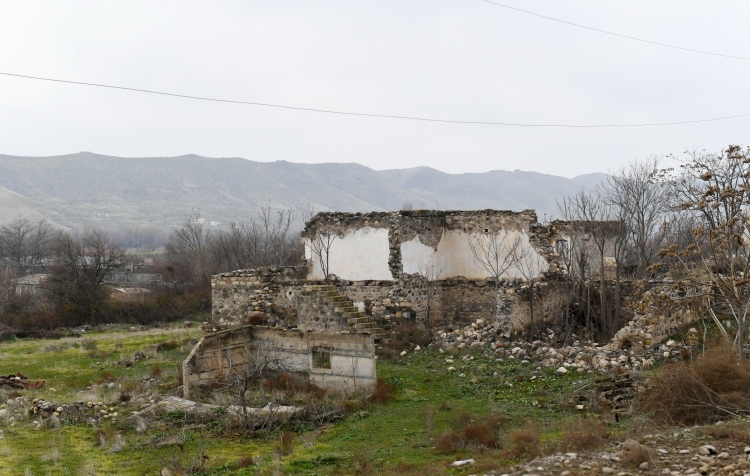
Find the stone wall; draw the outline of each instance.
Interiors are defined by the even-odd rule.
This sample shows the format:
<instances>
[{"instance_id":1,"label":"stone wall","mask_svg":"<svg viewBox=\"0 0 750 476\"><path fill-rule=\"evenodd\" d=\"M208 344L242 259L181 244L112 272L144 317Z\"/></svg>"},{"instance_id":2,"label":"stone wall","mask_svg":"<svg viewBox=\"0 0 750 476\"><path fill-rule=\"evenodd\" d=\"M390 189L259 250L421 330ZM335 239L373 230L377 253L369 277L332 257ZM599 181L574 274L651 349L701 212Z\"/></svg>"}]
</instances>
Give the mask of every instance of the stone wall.
<instances>
[{"instance_id":1,"label":"stone wall","mask_svg":"<svg viewBox=\"0 0 750 476\"><path fill-rule=\"evenodd\" d=\"M360 213L319 213L308 222L302 236L310 279L321 279L325 277L320 264L319 255L311 244L319 234L334 237L328 254L329 272L344 280L400 280L405 274L420 274L431 280L461 277L478 281L491 275L473 260L470 242L481 236L494 236L499 242L505 239L507 244L518 238L524 247L537 257L538 265L534 272L535 276L558 267L553 232L559 228L539 224L534 210L519 212L491 210L457 211L416 210L412 211ZM519 269L509 268L502 276L509 278L520 277Z\"/></svg>"},{"instance_id":2,"label":"stone wall","mask_svg":"<svg viewBox=\"0 0 750 476\"><path fill-rule=\"evenodd\" d=\"M279 371L296 374L325 389L350 392L371 390L376 381L376 368L375 349L372 339L365 336L307 332L292 330L275 329L259 326L245 326L205 335L182 364L184 399L194 398L199 390L221 381L234 369L241 373L242 366L253 360L265 359L279 363L268 367L270 371ZM327 366L320 366L314 358L315 351L327 355Z\"/></svg>"},{"instance_id":3,"label":"stone wall","mask_svg":"<svg viewBox=\"0 0 750 476\"><path fill-rule=\"evenodd\" d=\"M333 280L325 282L300 279L301 268L269 268L269 269L237 271L214 276L212 282L213 314L212 327L217 330L251 324L259 324L283 328L298 328L305 331L344 333L350 332L350 325L336 307L309 289L324 284L332 285L360 311L378 321L380 327L387 328L395 324L407 322L438 327L466 325L479 319L499 324L500 334L507 336L522 331L529 322L529 291L526 283L519 279L502 279L497 286L497 302L495 298L496 287L493 280L470 280L461 278L431 281L421 276L403 274L399 281L355 281ZM544 281L537 283L535 314L538 323L556 316L565 305L564 286L559 280L545 277Z\"/></svg>"}]
</instances>

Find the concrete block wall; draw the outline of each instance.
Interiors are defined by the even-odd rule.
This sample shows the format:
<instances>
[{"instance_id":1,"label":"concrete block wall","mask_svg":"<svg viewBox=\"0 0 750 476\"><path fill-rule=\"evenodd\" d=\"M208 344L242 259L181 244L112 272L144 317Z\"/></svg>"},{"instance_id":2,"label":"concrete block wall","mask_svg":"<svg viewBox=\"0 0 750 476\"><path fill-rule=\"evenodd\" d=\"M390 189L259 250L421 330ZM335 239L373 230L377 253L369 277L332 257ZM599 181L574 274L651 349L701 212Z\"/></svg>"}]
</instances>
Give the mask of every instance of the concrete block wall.
<instances>
[{"instance_id":1,"label":"concrete block wall","mask_svg":"<svg viewBox=\"0 0 750 476\"><path fill-rule=\"evenodd\" d=\"M374 342L367 336L306 332L295 330L276 329L260 326L244 326L205 335L182 364L184 399L194 398L199 390L222 381L230 372L254 358L277 359L284 366L268 369L296 374L325 389L347 392L369 391L374 385L377 377ZM312 353L317 350L330 353L330 368L316 368Z\"/></svg>"}]
</instances>

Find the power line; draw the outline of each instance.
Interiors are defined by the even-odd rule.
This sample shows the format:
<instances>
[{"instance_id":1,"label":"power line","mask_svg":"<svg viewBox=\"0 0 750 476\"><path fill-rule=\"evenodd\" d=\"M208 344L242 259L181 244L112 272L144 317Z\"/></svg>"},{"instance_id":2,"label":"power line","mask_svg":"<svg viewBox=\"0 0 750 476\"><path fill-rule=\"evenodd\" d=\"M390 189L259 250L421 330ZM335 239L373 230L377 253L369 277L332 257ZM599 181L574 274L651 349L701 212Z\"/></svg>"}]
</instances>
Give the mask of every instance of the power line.
<instances>
[{"instance_id":1,"label":"power line","mask_svg":"<svg viewBox=\"0 0 750 476\"><path fill-rule=\"evenodd\" d=\"M527 14L549 20L585 29L618 37L664 47L685 51L707 55L746 61L750 61L750 58L711 52L682 47L635 37L630 36L609 31L572 22L540 14L504 4L499 3L491 0L480 0L480 1L497 6Z\"/></svg>"},{"instance_id":2,"label":"power line","mask_svg":"<svg viewBox=\"0 0 750 476\"><path fill-rule=\"evenodd\" d=\"M539 124L504 122L480 121L460 120L368 113L312 108L277 104L225 99L188 95L128 87L102 84L25 75L4 72L0 72L0 75L19 78L96 87L129 91L187 99L214 102L257 106L319 113L352 116L406 120L439 123L474 125L489 125L523 127L552 128L600 128L668 126L710 122L733 119L750 116L750 113L704 119L670 122L627 124Z\"/></svg>"}]
</instances>

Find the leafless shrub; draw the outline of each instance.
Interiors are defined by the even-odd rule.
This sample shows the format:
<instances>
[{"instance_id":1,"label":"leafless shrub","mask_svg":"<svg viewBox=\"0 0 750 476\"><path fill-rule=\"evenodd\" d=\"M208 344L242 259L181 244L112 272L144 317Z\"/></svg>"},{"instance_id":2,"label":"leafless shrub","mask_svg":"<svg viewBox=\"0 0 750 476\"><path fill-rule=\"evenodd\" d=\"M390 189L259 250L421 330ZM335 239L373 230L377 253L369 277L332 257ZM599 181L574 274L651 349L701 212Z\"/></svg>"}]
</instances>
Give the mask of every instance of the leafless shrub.
<instances>
[{"instance_id":1,"label":"leafless shrub","mask_svg":"<svg viewBox=\"0 0 750 476\"><path fill-rule=\"evenodd\" d=\"M709 423L735 416L750 411L750 362L740 360L734 350L726 344L706 352L705 356L692 362L682 362L665 365L652 380L652 386L639 401L640 409L652 412L655 420L672 424L688 425Z\"/></svg>"},{"instance_id":2,"label":"leafless shrub","mask_svg":"<svg viewBox=\"0 0 750 476\"><path fill-rule=\"evenodd\" d=\"M177 438L178 444L174 447L177 449L165 458L160 458L161 464L174 474L189 476L197 474L208 468L209 457L205 445L204 438L200 437L191 449L187 443L188 439L184 427L182 432Z\"/></svg>"},{"instance_id":3,"label":"leafless shrub","mask_svg":"<svg viewBox=\"0 0 750 476\"><path fill-rule=\"evenodd\" d=\"M98 344L98 340L91 338L85 338L81 340L81 346L84 350L89 351L93 351L97 348Z\"/></svg>"},{"instance_id":4,"label":"leafless shrub","mask_svg":"<svg viewBox=\"0 0 750 476\"><path fill-rule=\"evenodd\" d=\"M533 425L529 425L527 428L518 430L511 432L508 436L512 445L507 452L507 456L512 459L520 459L529 460L542 455L542 449L540 437L536 429Z\"/></svg>"},{"instance_id":5,"label":"leafless shrub","mask_svg":"<svg viewBox=\"0 0 750 476\"><path fill-rule=\"evenodd\" d=\"M432 438L434 432L436 421L437 414L436 410L432 407L427 407L422 411L421 415L426 427L427 433L427 438Z\"/></svg>"},{"instance_id":6,"label":"leafless shrub","mask_svg":"<svg viewBox=\"0 0 750 476\"><path fill-rule=\"evenodd\" d=\"M598 421L588 418L580 418L576 422L567 424L563 428L563 432L562 443L565 450L577 452L580 451L590 451L604 445L608 434L605 427Z\"/></svg>"},{"instance_id":7,"label":"leafless shrub","mask_svg":"<svg viewBox=\"0 0 750 476\"><path fill-rule=\"evenodd\" d=\"M72 346L66 342L59 342L57 343L50 343L43 346L40 349L41 352L57 353L70 348Z\"/></svg>"},{"instance_id":8,"label":"leafless shrub","mask_svg":"<svg viewBox=\"0 0 750 476\"><path fill-rule=\"evenodd\" d=\"M285 456L293 453L294 447L293 442L296 435L292 432L287 431L283 431L279 433L279 437L274 447L274 452L279 456Z\"/></svg>"},{"instance_id":9,"label":"leafless shrub","mask_svg":"<svg viewBox=\"0 0 750 476\"><path fill-rule=\"evenodd\" d=\"M389 402L395 398L395 393L396 389L395 385L388 384L384 379L378 379L373 389L369 399L377 403L383 404Z\"/></svg>"}]
</instances>

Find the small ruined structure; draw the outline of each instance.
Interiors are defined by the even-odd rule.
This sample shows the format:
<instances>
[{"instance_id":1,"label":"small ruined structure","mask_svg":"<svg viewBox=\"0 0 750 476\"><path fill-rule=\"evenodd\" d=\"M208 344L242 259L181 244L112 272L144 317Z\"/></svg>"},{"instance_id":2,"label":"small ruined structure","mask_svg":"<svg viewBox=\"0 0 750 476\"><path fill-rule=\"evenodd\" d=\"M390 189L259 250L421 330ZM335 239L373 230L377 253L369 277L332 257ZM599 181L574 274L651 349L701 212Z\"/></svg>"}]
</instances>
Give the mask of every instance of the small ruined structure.
<instances>
[{"instance_id":1,"label":"small ruined structure","mask_svg":"<svg viewBox=\"0 0 750 476\"><path fill-rule=\"evenodd\" d=\"M322 388L347 392L355 392L372 388L376 381L375 350L373 340L368 336L318 333L296 330L276 329L251 325L208 334L197 344L183 364L183 397L189 400L199 388L222 383L232 371L252 360L262 363L269 362L268 371L295 374Z\"/></svg>"}]
</instances>

